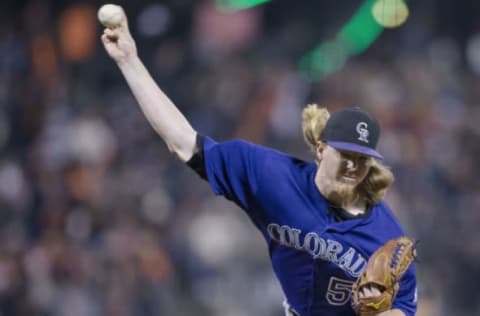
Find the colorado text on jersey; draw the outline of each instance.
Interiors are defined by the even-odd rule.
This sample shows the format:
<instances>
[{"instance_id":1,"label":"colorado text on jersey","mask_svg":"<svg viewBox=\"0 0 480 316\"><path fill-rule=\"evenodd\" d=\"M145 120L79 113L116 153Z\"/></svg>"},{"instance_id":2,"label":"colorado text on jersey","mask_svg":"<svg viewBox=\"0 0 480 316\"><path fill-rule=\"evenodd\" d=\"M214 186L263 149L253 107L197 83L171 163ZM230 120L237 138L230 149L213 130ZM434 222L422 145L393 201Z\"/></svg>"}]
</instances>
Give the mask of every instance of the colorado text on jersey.
<instances>
[{"instance_id":1,"label":"colorado text on jersey","mask_svg":"<svg viewBox=\"0 0 480 316\"><path fill-rule=\"evenodd\" d=\"M270 223L267 228L270 238L282 245L285 246L305 251L311 254L314 259L320 259L329 261L337 265L353 277L359 277L365 268L367 263L366 259L352 247L348 247L348 249L344 250L344 246L339 242L328 238L326 239L322 238L315 232L307 232L302 239L302 232L300 229L292 228L287 225L281 225L274 223Z\"/></svg>"}]
</instances>

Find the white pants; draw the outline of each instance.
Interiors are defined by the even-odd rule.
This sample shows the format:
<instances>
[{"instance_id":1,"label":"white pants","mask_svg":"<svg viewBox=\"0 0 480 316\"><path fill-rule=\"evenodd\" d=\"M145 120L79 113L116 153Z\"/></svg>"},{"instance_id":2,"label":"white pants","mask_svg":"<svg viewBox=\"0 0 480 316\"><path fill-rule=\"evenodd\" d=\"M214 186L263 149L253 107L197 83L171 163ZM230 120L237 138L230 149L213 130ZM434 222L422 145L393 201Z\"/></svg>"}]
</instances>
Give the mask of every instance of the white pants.
<instances>
[{"instance_id":1,"label":"white pants","mask_svg":"<svg viewBox=\"0 0 480 316\"><path fill-rule=\"evenodd\" d=\"M284 308L285 312L285 316L300 316L300 314L293 309L289 304L286 299L285 299L282 304Z\"/></svg>"}]
</instances>

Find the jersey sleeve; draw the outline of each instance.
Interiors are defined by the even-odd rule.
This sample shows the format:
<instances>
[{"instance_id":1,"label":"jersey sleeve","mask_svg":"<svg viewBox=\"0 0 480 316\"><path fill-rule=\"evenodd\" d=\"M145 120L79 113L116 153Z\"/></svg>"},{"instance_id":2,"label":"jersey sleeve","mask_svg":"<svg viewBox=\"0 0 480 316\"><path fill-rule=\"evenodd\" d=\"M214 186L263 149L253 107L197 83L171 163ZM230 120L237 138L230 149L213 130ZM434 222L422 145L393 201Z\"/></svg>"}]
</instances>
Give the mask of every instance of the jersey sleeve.
<instances>
[{"instance_id":1,"label":"jersey sleeve","mask_svg":"<svg viewBox=\"0 0 480 316\"><path fill-rule=\"evenodd\" d=\"M257 192L263 159L268 153L268 149L240 140L235 140L218 143L206 136L203 143L203 155L207 180L215 194L221 195L234 202L247 211L251 209L254 205L256 192Z\"/></svg>"},{"instance_id":2,"label":"jersey sleeve","mask_svg":"<svg viewBox=\"0 0 480 316\"><path fill-rule=\"evenodd\" d=\"M400 287L394 302L393 301L392 308L395 309L399 309L403 311L406 316L414 316L417 308L417 290L415 270L414 264L413 262L400 281Z\"/></svg>"}]
</instances>

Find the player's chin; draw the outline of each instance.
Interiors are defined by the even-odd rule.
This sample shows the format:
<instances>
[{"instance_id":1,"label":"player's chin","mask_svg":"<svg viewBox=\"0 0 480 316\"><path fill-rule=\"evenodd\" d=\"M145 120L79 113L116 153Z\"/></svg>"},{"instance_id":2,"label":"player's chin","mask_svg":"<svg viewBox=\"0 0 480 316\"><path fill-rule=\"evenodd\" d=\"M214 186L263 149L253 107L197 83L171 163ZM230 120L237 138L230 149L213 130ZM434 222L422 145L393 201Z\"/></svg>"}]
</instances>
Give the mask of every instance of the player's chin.
<instances>
[{"instance_id":1,"label":"player's chin","mask_svg":"<svg viewBox=\"0 0 480 316\"><path fill-rule=\"evenodd\" d=\"M341 181L337 181L334 186L334 189L332 193L333 193L337 196L342 199L348 199L352 198L355 194L357 184L355 183Z\"/></svg>"}]
</instances>

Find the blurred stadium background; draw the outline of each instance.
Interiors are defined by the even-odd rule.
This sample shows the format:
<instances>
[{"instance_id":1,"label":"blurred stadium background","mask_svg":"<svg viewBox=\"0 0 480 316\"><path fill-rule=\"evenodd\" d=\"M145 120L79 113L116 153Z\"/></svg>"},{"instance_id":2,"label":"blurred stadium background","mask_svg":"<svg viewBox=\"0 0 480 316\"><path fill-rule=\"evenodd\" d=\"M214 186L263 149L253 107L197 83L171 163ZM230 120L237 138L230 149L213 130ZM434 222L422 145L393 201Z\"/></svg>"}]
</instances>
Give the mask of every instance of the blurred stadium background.
<instances>
[{"instance_id":1,"label":"blurred stadium background","mask_svg":"<svg viewBox=\"0 0 480 316\"><path fill-rule=\"evenodd\" d=\"M2 0L0 12L0 315L90 316L105 315L127 316L168 315L224 316L281 315L282 294L269 266L266 245L241 211L232 204L214 197L207 185L181 163L172 158L139 111L117 68L104 51L99 39L102 29L95 17L100 1ZM384 129L380 147L396 176L396 182L387 199L406 227L409 234L420 239L418 272L420 306L418 315L480 315L480 171L477 162L480 152L480 1L430 0L407 2L411 14L401 27L383 30L359 9L369 0L320 0L231 1L183 0L149 1L117 1L125 7L140 54L156 80L201 133L222 139L240 137L274 147L305 159L312 159L300 134L300 111L307 102L316 102L334 109L358 104L378 116ZM257 4L247 10L234 9Z\"/></svg>"}]
</instances>

